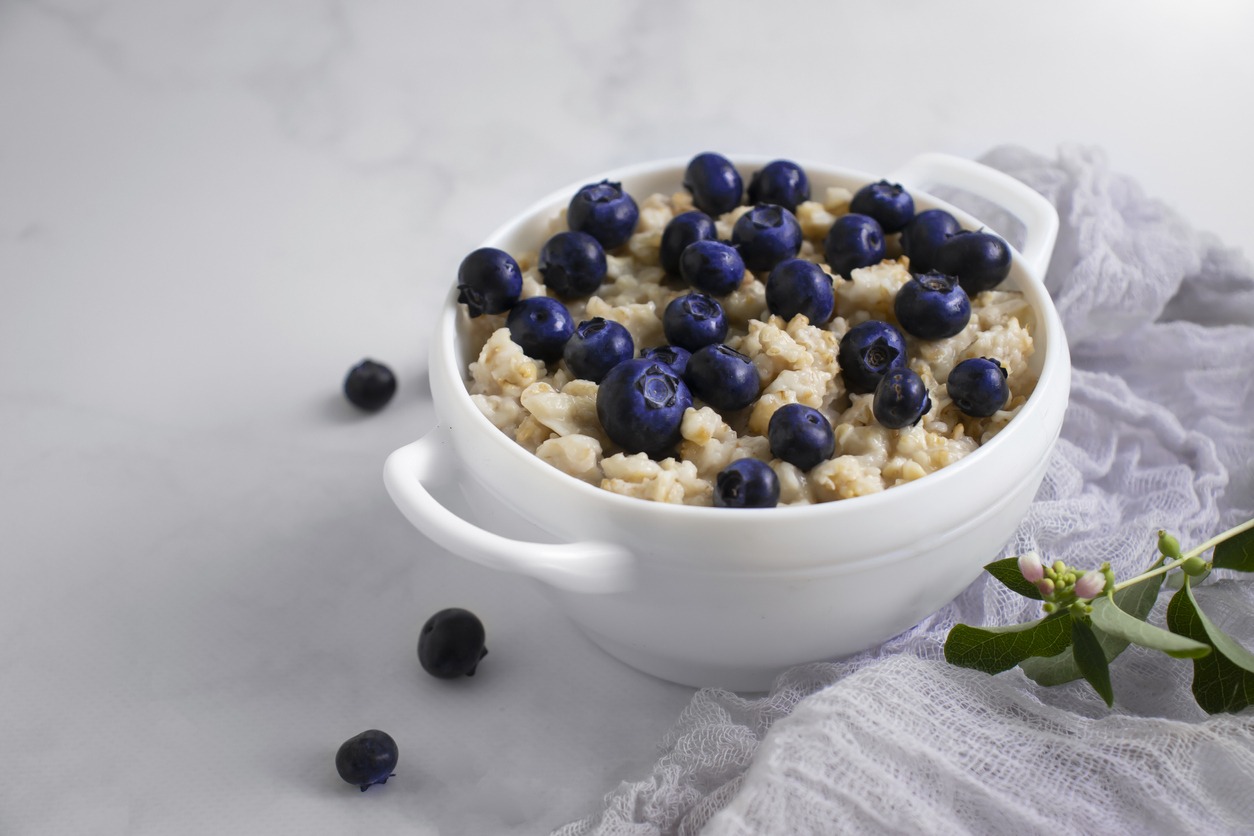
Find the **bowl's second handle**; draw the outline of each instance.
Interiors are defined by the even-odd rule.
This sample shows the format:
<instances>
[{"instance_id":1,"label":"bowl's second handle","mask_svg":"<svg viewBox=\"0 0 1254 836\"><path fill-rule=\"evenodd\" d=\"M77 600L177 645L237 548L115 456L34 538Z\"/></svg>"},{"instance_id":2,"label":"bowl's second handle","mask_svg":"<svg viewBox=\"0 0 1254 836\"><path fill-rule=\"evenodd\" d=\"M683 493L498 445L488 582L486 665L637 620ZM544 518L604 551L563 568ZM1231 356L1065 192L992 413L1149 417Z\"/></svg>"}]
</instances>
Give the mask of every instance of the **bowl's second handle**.
<instances>
[{"instance_id":1,"label":"bowl's second handle","mask_svg":"<svg viewBox=\"0 0 1254 836\"><path fill-rule=\"evenodd\" d=\"M1047 199L1022 182L1000 171L971 160L941 153L924 153L912 159L888 176L890 180L927 192L937 186L948 186L964 190L994 203L1017 217L1025 225L1025 240L1019 252L1037 277L1044 278L1053 252L1059 226L1057 211Z\"/></svg>"},{"instance_id":2,"label":"bowl's second handle","mask_svg":"<svg viewBox=\"0 0 1254 836\"><path fill-rule=\"evenodd\" d=\"M430 482L439 474L450 474L462 469L446 428L437 427L420 439L393 452L384 463L384 482L390 496L411 523L438 544L463 557L490 568L518 573L535 578L560 589L584 593L612 593L630 588L633 557L625 548L610 543L586 542L562 544L539 543L516 540L487 531L462 518L439 502L424 483Z\"/></svg>"}]
</instances>

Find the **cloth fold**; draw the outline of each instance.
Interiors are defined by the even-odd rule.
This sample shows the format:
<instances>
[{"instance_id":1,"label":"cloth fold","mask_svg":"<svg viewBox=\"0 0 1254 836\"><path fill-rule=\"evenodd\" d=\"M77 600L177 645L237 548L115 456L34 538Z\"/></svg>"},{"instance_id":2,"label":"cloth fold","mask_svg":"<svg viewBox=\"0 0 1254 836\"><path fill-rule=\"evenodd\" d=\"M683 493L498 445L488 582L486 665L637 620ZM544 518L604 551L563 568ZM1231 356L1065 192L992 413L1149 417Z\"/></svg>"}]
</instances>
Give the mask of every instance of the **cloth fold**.
<instances>
[{"instance_id":1,"label":"cloth fold","mask_svg":"<svg viewBox=\"0 0 1254 836\"><path fill-rule=\"evenodd\" d=\"M992 677L945 664L942 643L954 623L1003 625L1038 617L1040 608L983 575L950 605L879 647L841 662L802 666L783 674L767 696L748 698L717 690L698 691L667 737L651 776L613 789L601 812L555 831L560 836L879 833L923 830L934 833L1249 833L1254 826L1254 712L1207 717L1190 693L1191 663L1131 647L1111 665L1117 704L1109 710L1084 682L1044 689L1014 670ZM1137 573L1153 558L1158 528L1171 530L1187 548L1254 515L1254 269L1242 255L1192 228L1168 206L1146 197L1132 179L1113 173L1100 150L1066 146L1052 159L1015 147L1000 147L981 160L1037 188L1058 207L1062 226L1046 283L1063 319L1073 360L1071 403L1045 481L1005 554L1036 550L1046 559L1092 568L1107 560L1121 578ZM1248 647L1254 648L1254 583L1217 571L1196 593L1208 615ZM1161 624L1166 594L1150 619Z\"/></svg>"}]
</instances>

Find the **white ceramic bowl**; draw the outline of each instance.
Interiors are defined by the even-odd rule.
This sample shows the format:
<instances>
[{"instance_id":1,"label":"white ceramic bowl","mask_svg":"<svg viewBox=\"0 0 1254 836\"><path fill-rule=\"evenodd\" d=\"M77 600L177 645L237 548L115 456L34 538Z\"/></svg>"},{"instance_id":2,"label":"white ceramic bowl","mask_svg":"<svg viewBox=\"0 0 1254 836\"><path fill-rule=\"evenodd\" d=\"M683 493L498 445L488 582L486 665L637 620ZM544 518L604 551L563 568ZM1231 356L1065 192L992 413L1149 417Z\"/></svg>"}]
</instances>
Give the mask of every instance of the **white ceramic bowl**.
<instances>
[{"instance_id":1,"label":"white ceramic bowl","mask_svg":"<svg viewBox=\"0 0 1254 836\"><path fill-rule=\"evenodd\" d=\"M745 510L668 505L617 495L580 481L543 462L494 427L471 401L465 383L468 362L454 290L440 312L430 356L430 383L439 423L425 437L392 453L385 464L385 486L408 519L435 542L474 562L531 577L598 646L633 667L676 683L748 691L765 690L777 674L792 665L854 654L897 634L943 606L967 586L1011 537L1041 482L1067 406L1071 363L1060 321L1042 282L1059 224L1053 206L1022 183L975 162L928 153L885 177L910 189L918 209L944 207L971 229L984 224L925 192L934 185L960 188L998 204L1023 221L1026 233L1021 252L1015 252L1008 285L1023 291L1035 312L1037 387L1018 415L990 443L936 473L878 494L811 506ZM589 177L540 200L483 242L511 252L538 249L547 223L583 184L610 178L638 198L679 190L686 159L639 165ZM817 195L830 184L855 189L882 178L800 160ZM437 499L430 489L450 480L468 497L464 518ZM752 172L770 158L731 156L742 172Z\"/></svg>"}]
</instances>

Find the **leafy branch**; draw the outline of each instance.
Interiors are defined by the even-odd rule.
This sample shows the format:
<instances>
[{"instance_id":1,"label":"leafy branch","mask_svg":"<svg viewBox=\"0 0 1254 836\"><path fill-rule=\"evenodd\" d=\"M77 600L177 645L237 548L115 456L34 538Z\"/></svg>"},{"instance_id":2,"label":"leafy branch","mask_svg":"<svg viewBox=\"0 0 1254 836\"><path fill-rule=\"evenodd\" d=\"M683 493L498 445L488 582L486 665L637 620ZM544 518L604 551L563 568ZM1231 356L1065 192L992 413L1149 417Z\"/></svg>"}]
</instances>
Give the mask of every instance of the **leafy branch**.
<instances>
[{"instance_id":1,"label":"leafy branch","mask_svg":"<svg viewBox=\"0 0 1254 836\"><path fill-rule=\"evenodd\" d=\"M1042 685L1056 685L1084 678L1110 706L1114 700L1109 664L1132 643L1193 662L1192 690L1198 704L1209 713L1236 712L1254 703L1254 655L1210 621L1197 604L1192 587L1206 578L1213 567L1254 573L1254 518L1183 553L1177 538L1160 530L1156 558L1144 572L1117 583L1108 563L1087 572L1057 561L1046 567L1035 553L996 561L984 567L994 578L1019 595L1042 602L1043 617L1035 621L1002 627L953 626L945 642L945 657L951 663L993 674L1019 666L1027 676ZM1164 585L1176 589L1167 609L1165 629L1147 622ZM1214 549L1209 562L1202 556Z\"/></svg>"}]
</instances>

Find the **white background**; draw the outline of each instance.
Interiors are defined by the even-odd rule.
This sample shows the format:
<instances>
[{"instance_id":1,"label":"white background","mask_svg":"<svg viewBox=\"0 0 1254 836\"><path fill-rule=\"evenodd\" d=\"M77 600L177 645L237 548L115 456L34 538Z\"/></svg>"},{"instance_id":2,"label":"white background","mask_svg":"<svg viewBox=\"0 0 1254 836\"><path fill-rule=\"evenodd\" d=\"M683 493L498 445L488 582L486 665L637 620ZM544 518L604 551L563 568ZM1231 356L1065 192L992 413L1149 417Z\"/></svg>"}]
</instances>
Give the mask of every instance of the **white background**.
<instances>
[{"instance_id":1,"label":"white background","mask_svg":"<svg viewBox=\"0 0 1254 836\"><path fill-rule=\"evenodd\" d=\"M379 477L384 457L434 424L425 375L428 322L463 256L504 219L553 188L628 162L714 150L822 160L875 174L928 150L974 157L1002 142L1053 155L1061 144L1095 145L1149 192L1231 245L1252 253L1254 6L1243 2L871 3L443 3L204 0L11 0L0 4L0 754L0 833L539 833L592 812L619 781L645 779L692 690L650 679L600 654L527 584L465 563L423 539L390 504ZM475 610L487 624L490 653L474 679L448 683L424 675L413 652L419 626L433 611L452 604ZM397 778L364 794L340 782L332 765L338 743L369 726L389 730L402 749ZM366 355L391 364L402 381L397 399L378 416L358 415L338 393L345 371Z\"/></svg>"}]
</instances>

